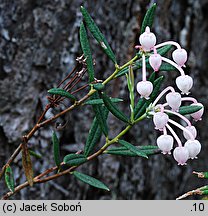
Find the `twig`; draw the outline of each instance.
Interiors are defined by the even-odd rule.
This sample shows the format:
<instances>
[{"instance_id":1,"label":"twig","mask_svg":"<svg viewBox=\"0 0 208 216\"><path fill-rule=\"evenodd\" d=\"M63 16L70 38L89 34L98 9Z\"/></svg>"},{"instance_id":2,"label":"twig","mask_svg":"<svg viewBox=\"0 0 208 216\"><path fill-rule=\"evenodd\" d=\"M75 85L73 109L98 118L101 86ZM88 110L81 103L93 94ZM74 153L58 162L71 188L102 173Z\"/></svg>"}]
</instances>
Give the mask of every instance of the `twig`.
<instances>
[{"instance_id":1,"label":"twig","mask_svg":"<svg viewBox=\"0 0 208 216\"><path fill-rule=\"evenodd\" d=\"M43 178L42 177L58 169L58 167L53 167L49 169L48 169L41 174L37 176L33 179L33 183L35 184L39 183L43 183L57 178L64 175L68 174L74 170L75 169L82 165L82 164L79 165L70 167L70 168L63 171L47 177ZM114 139L107 141L103 147L93 154L91 155L87 158L87 162L92 160L102 154L108 147L114 143L118 142L118 139L122 137L125 134L131 129L133 125L127 125L127 127L117 135ZM14 192L9 192L2 197L2 199L7 199L16 193L29 185L26 181L25 183L24 183L20 185L15 188ZM139 118L140 121L144 119L146 117L146 113ZM64 163L63 163L60 165L64 165ZM138 123L138 120L137 121Z\"/></svg>"}]
</instances>

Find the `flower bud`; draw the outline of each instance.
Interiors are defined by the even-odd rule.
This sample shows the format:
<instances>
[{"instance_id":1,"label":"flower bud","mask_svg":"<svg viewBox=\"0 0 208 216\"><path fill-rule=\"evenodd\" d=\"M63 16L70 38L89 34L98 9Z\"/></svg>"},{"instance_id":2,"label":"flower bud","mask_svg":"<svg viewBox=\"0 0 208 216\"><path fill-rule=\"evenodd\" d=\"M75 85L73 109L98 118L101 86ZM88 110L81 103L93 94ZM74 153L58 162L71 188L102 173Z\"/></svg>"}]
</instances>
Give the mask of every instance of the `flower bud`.
<instances>
[{"instance_id":1,"label":"flower bud","mask_svg":"<svg viewBox=\"0 0 208 216\"><path fill-rule=\"evenodd\" d=\"M195 139L197 135L197 131L195 127L193 126L187 126L186 129L192 134ZM186 140L187 138L187 140L191 139L190 135L188 135L190 134L185 131L183 131L183 134Z\"/></svg>"},{"instance_id":2,"label":"flower bud","mask_svg":"<svg viewBox=\"0 0 208 216\"><path fill-rule=\"evenodd\" d=\"M174 141L172 136L170 135L161 135L161 136L157 138L157 144L159 148L162 152L164 154L171 154L170 151L171 151L173 147L173 143Z\"/></svg>"},{"instance_id":3,"label":"flower bud","mask_svg":"<svg viewBox=\"0 0 208 216\"><path fill-rule=\"evenodd\" d=\"M155 129L160 130L162 131L164 127L165 127L168 122L169 118L167 114L162 112L159 112L155 113L153 117L153 121L155 125Z\"/></svg>"},{"instance_id":4,"label":"flower bud","mask_svg":"<svg viewBox=\"0 0 208 216\"><path fill-rule=\"evenodd\" d=\"M137 89L138 93L142 96L141 97L147 98L145 99L149 99L149 97L153 90L153 84L149 81L140 81L142 82L138 82L137 85Z\"/></svg>"},{"instance_id":5,"label":"flower bud","mask_svg":"<svg viewBox=\"0 0 208 216\"><path fill-rule=\"evenodd\" d=\"M187 53L185 49L179 49L181 48L177 49L172 53L173 60L181 67L184 65L187 60Z\"/></svg>"},{"instance_id":6,"label":"flower bud","mask_svg":"<svg viewBox=\"0 0 208 216\"><path fill-rule=\"evenodd\" d=\"M157 54L154 54L149 57L149 62L151 66L154 70L154 71L158 71L162 63L162 60L161 55Z\"/></svg>"},{"instance_id":7,"label":"flower bud","mask_svg":"<svg viewBox=\"0 0 208 216\"><path fill-rule=\"evenodd\" d=\"M189 153L189 158L193 159L197 157L196 156L200 153L201 149L201 145L199 141L197 140L189 140L185 143L184 147L187 148L187 149Z\"/></svg>"},{"instance_id":8,"label":"flower bud","mask_svg":"<svg viewBox=\"0 0 208 216\"><path fill-rule=\"evenodd\" d=\"M198 111L194 113L191 114L191 115L194 119L196 121L201 120L201 118L204 112L204 108L203 104L199 103L194 103L190 105L192 106L196 105L194 106L201 106L202 108Z\"/></svg>"},{"instance_id":9,"label":"flower bud","mask_svg":"<svg viewBox=\"0 0 208 216\"><path fill-rule=\"evenodd\" d=\"M174 159L178 162L178 165L186 165L186 162L189 158L189 152L187 148L183 147L176 147L173 152Z\"/></svg>"},{"instance_id":10,"label":"flower bud","mask_svg":"<svg viewBox=\"0 0 208 216\"><path fill-rule=\"evenodd\" d=\"M188 91L192 88L193 84L193 80L190 76L186 75L182 75L176 78L176 84L178 88L182 91L182 94L187 94L187 96L190 92Z\"/></svg>"},{"instance_id":11,"label":"flower bud","mask_svg":"<svg viewBox=\"0 0 208 216\"><path fill-rule=\"evenodd\" d=\"M177 92L171 92L166 95L166 100L168 104L172 109L173 112L174 110L174 112L179 110L179 108L181 105L181 95Z\"/></svg>"},{"instance_id":12,"label":"flower bud","mask_svg":"<svg viewBox=\"0 0 208 216\"><path fill-rule=\"evenodd\" d=\"M150 28L147 26L144 33L140 35L139 39L140 43L141 44L144 51L150 51L151 47L152 49L156 43L156 37L154 33L150 32Z\"/></svg>"}]
</instances>

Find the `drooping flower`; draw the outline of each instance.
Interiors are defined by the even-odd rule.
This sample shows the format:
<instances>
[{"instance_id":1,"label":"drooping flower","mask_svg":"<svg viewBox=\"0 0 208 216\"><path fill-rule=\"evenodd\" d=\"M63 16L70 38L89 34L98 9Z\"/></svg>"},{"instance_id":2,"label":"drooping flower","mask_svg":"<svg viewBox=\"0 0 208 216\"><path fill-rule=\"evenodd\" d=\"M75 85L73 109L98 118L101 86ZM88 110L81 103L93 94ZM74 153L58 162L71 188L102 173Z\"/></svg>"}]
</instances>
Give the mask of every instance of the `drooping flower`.
<instances>
[{"instance_id":1,"label":"drooping flower","mask_svg":"<svg viewBox=\"0 0 208 216\"><path fill-rule=\"evenodd\" d=\"M193 80L190 76L186 75L182 75L176 78L176 83L177 87L181 90L182 94L187 94L187 96L190 92L188 91L192 88L193 84Z\"/></svg>"},{"instance_id":2,"label":"drooping flower","mask_svg":"<svg viewBox=\"0 0 208 216\"><path fill-rule=\"evenodd\" d=\"M155 125L155 129L159 130L163 130L166 125L168 122L169 118L167 114L162 112L158 112L156 113L155 113L153 117L153 121Z\"/></svg>"},{"instance_id":3,"label":"drooping flower","mask_svg":"<svg viewBox=\"0 0 208 216\"><path fill-rule=\"evenodd\" d=\"M195 139L197 135L197 131L195 127L193 126L187 126L186 129L192 134ZM187 138L187 140L191 139L190 135L185 131L183 131L183 134L186 140Z\"/></svg>"},{"instance_id":4,"label":"drooping flower","mask_svg":"<svg viewBox=\"0 0 208 216\"><path fill-rule=\"evenodd\" d=\"M173 147L173 143L174 141L172 136L170 135L161 135L161 136L157 138L157 144L159 148L162 152L164 154L170 154L170 150L171 151Z\"/></svg>"},{"instance_id":5,"label":"drooping flower","mask_svg":"<svg viewBox=\"0 0 208 216\"><path fill-rule=\"evenodd\" d=\"M139 40L142 47L144 51L149 51L153 48L156 43L156 37L154 33L150 32L150 28L147 26L144 33L140 35Z\"/></svg>"},{"instance_id":6,"label":"drooping flower","mask_svg":"<svg viewBox=\"0 0 208 216\"><path fill-rule=\"evenodd\" d=\"M180 147L176 147L173 152L174 159L178 162L178 165L186 165L186 163L189 158L189 153L188 149L182 146Z\"/></svg>"},{"instance_id":7,"label":"drooping flower","mask_svg":"<svg viewBox=\"0 0 208 216\"><path fill-rule=\"evenodd\" d=\"M177 50L173 51L172 55L173 59L180 67L184 66L184 65L187 60L187 53L185 49L177 48L179 49L175 49Z\"/></svg>"},{"instance_id":8,"label":"drooping flower","mask_svg":"<svg viewBox=\"0 0 208 216\"><path fill-rule=\"evenodd\" d=\"M149 99L149 97L153 90L153 84L149 81L141 81L137 83L137 91L141 96L142 97L146 98L144 99Z\"/></svg>"},{"instance_id":9,"label":"drooping flower","mask_svg":"<svg viewBox=\"0 0 208 216\"><path fill-rule=\"evenodd\" d=\"M166 100L168 104L172 109L172 111L178 111L180 106L181 106L181 95L177 92L171 92L166 95Z\"/></svg>"},{"instance_id":10,"label":"drooping flower","mask_svg":"<svg viewBox=\"0 0 208 216\"><path fill-rule=\"evenodd\" d=\"M191 114L191 116L195 119L193 120L197 121L201 120L201 118L204 112L204 108L203 104L199 103L194 103L190 105L193 106L201 106L202 108L198 111L194 113Z\"/></svg>"},{"instance_id":11,"label":"drooping flower","mask_svg":"<svg viewBox=\"0 0 208 216\"><path fill-rule=\"evenodd\" d=\"M152 54L149 58L149 62L151 66L154 70L154 71L158 71L162 63L162 59L160 54Z\"/></svg>"},{"instance_id":12,"label":"drooping flower","mask_svg":"<svg viewBox=\"0 0 208 216\"><path fill-rule=\"evenodd\" d=\"M189 154L189 158L193 159L197 157L196 156L200 153L201 149L201 145L199 141L197 140L189 140L185 143L184 147L187 148Z\"/></svg>"}]
</instances>

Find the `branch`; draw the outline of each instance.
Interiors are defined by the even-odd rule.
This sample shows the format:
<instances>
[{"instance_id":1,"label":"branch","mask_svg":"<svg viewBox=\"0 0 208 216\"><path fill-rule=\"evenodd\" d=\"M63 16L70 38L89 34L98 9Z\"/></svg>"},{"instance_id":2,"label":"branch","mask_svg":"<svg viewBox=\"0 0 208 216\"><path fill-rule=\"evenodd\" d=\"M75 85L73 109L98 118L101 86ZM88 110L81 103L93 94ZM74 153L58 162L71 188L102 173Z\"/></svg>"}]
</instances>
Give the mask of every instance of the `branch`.
<instances>
[{"instance_id":1,"label":"branch","mask_svg":"<svg viewBox=\"0 0 208 216\"><path fill-rule=\"evenodd\" d=\"M37 176L33 179L33 184L43 183L57 178L62 176L68 174L77 168L83 164L81 164L79 165L70 167L70 168L63 171L47 177L43 178L41 178L52 172L58 169L59 167L57 166L50 168L45 171ZM133 126L133 125L139 121L143 120L146 116L146 114L143 114L134 124L130 125L126 125L128 126L122 131L114 138L111 140L107 141L103 147L93 154L91 155L87 158L87 162L92 160L96 158L100 155L111 145L118 142L119 137L120 138L130 130ZM30 183L26 182L20 185L15 188L14 192L9 192L5 194L2 198L2 200L8 199L10 197L24 188L30 185L28 184ZM63 161L61 164L61 166L65 165Z\"/></svg>"},{"instance_id":2,"label":"branch","mask_svg":"<svg viewBox=\"0 0 208 216\"><path fill-rule=\"evenodd\" d=\"M97 91L95 89L91 89L87 95L86 95L78 101L74 101L76 102L68 108L59 113L51 118L42 122L41 122L47 112L51 107L51 104L48 104L45 108L42 114L36 124L32 129L27 135L23 136L24 140L28 142L28 141L34 134L40 128L51 123L53 121L63 115L72 110L76 107L80 105L92 95ZM128 62L122 66L120 67L116 64L116 69L113 74L112 74L105 80L104 80L102 84L104 85L111 81L116 76L118 72L132 64L134 61L138 59L138 56L136 56L133 58ZM23 144L21 143L14 152L7 162L2 168L0 174L0 180L4 174L6 167L10 165L14 160L20 152ZM88 160L90 160L96 157L102 153L105 149L105 147L103 151L102 147L99 151L90 157L88 157ZM45 178L46 181L51 180L50 178L56 178L62 175L66 174L65 171L62 172L53 176L47 177L50 179ZM29 185L26 181L25 183L17 187L15 192L20 190L25 187ZM37 181L36 177L34 183L37 183ZM116 143L118 139L119 138L116 138ZM8 193L11 197L12 194ZM50 172L48 169L47 173ZM40 174L43 175L45 174Z\"/></svg>"}]
</instances>

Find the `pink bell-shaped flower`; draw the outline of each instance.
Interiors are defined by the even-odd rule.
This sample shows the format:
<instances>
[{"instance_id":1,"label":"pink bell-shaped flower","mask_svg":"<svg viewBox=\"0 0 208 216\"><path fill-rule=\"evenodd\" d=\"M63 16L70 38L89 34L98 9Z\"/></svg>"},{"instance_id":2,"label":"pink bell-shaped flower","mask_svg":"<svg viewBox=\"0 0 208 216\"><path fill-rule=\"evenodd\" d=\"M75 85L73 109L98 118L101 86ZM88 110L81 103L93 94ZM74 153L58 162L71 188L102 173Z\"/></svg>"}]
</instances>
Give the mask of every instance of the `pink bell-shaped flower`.
<instances>
[{"instance_id":1,"label":"pink bell-shaped flower","mask_svg":"<svg viewBox=\"0 0 208 216\"><path fill-rule=\"evenodd\" d=\"M171 151L173 147L173 143L174 141L172 136L170 135L162 135L158 137L157 140L157 144L159 148L162 152L164 154L171 154L170 151Z\"/></svg>"},{"instance_id":2,"label":"pink bell-shaped flower","mask_svg":"<svg viewBox=\"0 0 208 216\"><path fill-rule=\"evenodd\" d=\"M196 156L200 153L201 149L201 145L199 141L197 140L189 140L185 143L184 147L187 148L187 149L189 153L189 158L193 159L197 157Z\"/></svg>"},{"instance_id":3,"label":"pink bell-shaped flower","mask_svg":"<svg viewBox=\"0 0 208 216\"><path fill-rule=\"evenodd\" d=\"M153 84L149 81L141 81L137 83L137 91L141 96L142 97L146 98L144 99L149 99L149 97L153 90Z\"/></svg>"},{"instance_id":4,"label":"pink bell-shaped flower","mask_svg":"<svg viewBox=\"0 0 208 216\"><path fill-rule=\"evenodd\" d=\"M186 165L186 163L189 158L189 152L187 148L180 146L182 147L176 147L173 152L174 159L178 162L178 165Z\"/></svg>"},{"instance_id":5,"label":"pink bell-shaped flower","mask_svg":"<svg viewBox=\"0 0 208 216\"><path fill-rule=\"evenodd\" d=\"M193 80L190 76L186 75L182 75L176 78L176 83L177 87L181 90L182 94L187 94L187 96L190 92L188 91L192 88L193 84Z\"/></svg>"},{"instance_id":6,"label":"pink bell-shaped flower","mask_svg":"<svg viewBox=\"0 0 208 216\"><path fill-rule=\"evenodd\" d=\"M154 71L158 71L162 63L162 59L160 54L152 54L149 58L149 62L151 66L154 70Z\"/></svg>"},{"instance_id":7,"label":"pink bell-shaped flower","mask_svg":"<svg viewBox=\"0 0 208 216\"><path fill-rule=\"evenodd\" d=\"M181 95L177 92L171 92L166 95L166 100L168 104L172 109L173 112L174 110L174 112L179 110L179 108L181 105Z\"/></svg>"},{"instance_id":8,"label":"pink bell-shaped flower","mask_svg":"<svg viewBox=\"0 0 208 216\"><path fill-rule=\"evenodd\" d=\"M195 127L193 126L187 126L186 129L193 135L194 139L195 139L197 135L197 131ZM184 129L183 134L186 140L187 139L188 140L192 138L190 137L189 133L187 133Z\"/></svg>"},{"instance_id":9,"label":"pink bell-shaped flower","mask_svg":"<svg viewBox=\"0 0 208 216\"><path fill-rule=\"evenodd\" d=\"M199 103L194 103L190 105L192 106L196 105L194 106L201 106L202 108L198 111L194 113L191 114L191 115L194 119L196 121L201 120L201 118L204 112L204 108L203 104Z\"/></svg>"},{"instance_id":10,"label":"pink bell-shaped flower","mask_svg":"<svg viewBox=\"0 0 208 216\"><path fill-rule=\"evenodd\" d=\"M140 35L139 40L142 47L144 51L150 51L150 49L154 47L156 43L156 37L154 33L150 32L150 28L147 26L144 33Z\"/></svg>"},{"instance_id":11,"label":"pink bell-shaped flower","mask_svg":"<svg viewBox=\"0 0 208 216\"><path fill-rule=\"evenodd\" d=\"M169 118L167 114L162 112L158 112L156 113L155 113L153 117L153 121L155 125L155 129L162 131L164 127L165 127L168 122Z\"/></svg>"},{"instance_id":12,"label":"pink bell-shaped flower","mask_svg":"<svg viewBox=\"0 0 208 216\"><path fill-rule=\"evenodd\" d=\"M187 53L185 49L181 49L180 48L176 49L175 51L173 51L172 55L173 59L178 65L182 67L185 63L187 60Z\"/></svg>"}]
</instances>

